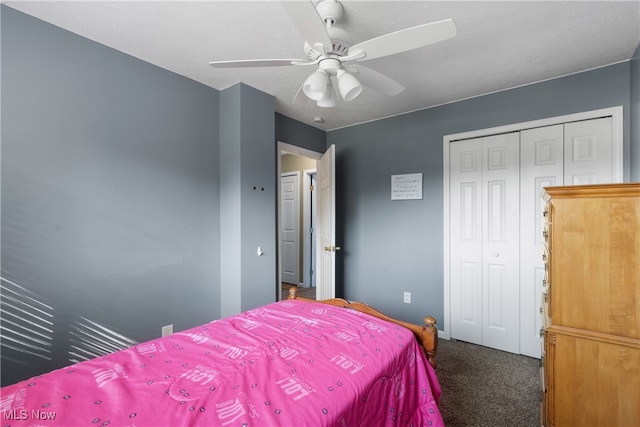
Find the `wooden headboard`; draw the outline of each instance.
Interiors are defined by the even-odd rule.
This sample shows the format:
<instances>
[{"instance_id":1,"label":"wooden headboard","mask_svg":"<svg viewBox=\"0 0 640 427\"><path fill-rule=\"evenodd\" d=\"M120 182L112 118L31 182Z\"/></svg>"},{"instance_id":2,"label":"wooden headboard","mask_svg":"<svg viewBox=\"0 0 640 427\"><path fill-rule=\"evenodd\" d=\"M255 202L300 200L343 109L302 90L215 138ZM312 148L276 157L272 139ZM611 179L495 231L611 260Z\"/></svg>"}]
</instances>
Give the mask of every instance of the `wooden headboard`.
<instances>
[{"instance_id":1,"label":"wooden headboard","mask_svg":"<svg viewBox=\"0 0 640 427\"><path fill-rule=\"evenodd\" d=\"M406 322L392 318L382 313L368 305L360 302L353 302L338 298L323 300L314 300L298 297L296 287L292 286L289 290L289 294L288 299L292 299L322 303L344 308L356 310L399 325L411 330L425 351L428 360L435 370L436 366L436 355L438 339L438 331L436 325L436 319L430 315L425 317L423 326Z\"/></svg>"}]
</instances>

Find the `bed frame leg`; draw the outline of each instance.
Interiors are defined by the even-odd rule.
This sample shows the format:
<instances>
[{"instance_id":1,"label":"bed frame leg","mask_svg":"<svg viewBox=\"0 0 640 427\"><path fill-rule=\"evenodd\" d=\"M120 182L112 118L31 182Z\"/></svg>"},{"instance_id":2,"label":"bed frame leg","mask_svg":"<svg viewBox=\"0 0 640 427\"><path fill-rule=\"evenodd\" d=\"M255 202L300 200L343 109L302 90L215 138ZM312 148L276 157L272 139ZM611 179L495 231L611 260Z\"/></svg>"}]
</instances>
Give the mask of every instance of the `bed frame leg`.
<instances>
[{"instance_id":1,"label":"bed frame leg","mask_svg":"<svg viewBox=\"0 0 640 427\"><path fill-rule=\"evenodd\" d=\"M424 318L423 337L422 335L423 346L425 350L429 363L433 366L434 370L436 367L436 362L435 358L437 350L438 340L438 330L436 324L436 320L433 316L428 316Z\"/></svg>"}]
</instances>

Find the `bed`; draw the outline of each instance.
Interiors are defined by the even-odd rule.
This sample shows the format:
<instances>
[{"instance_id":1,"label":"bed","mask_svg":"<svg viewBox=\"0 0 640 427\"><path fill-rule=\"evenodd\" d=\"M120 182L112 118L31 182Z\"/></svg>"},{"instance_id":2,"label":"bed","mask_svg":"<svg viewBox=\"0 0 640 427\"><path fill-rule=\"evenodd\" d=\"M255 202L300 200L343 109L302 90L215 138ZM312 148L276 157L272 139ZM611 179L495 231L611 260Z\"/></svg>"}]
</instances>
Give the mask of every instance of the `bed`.
<instances>
[{"instance_id":1,"label":"bed","mask_svg":"<svg viewBox=\"0 0 640 427\"><path fill-rule=\"evenodd\" d=\"M426 317L423 327L392 319L364 304L339 299L315 301L298 298L294 287L288 299L253 309L237 315L133 346L127 349L63 368L2 388L0 402L3 426L314 426L356 426L365 425L444 426L437 404L441 391L435 371L435 355L438 337L434 318Z\"/></svg>"}]
</instances>

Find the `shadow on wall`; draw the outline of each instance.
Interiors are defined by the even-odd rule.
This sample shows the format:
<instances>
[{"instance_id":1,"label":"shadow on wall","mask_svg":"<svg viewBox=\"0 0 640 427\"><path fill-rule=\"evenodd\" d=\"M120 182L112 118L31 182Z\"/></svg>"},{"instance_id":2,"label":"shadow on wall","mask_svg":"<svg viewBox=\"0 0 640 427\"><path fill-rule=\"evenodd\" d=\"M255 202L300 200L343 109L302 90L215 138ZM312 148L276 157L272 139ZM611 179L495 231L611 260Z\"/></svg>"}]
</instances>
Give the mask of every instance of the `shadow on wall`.
<instances>
[{"instance_id":1,"label":"shadow on wall","mask_svg":"<svg viewBox=\"0 0 640 427\"><path fill-rule=\"evenodd\" d=\"M56 308L33 292L6 278L4 271L0 281L0 293L2 297L0 303L0 343L2 367L2 386L25 379L24 375L35 375L56 368L55 353L56 344L63 347L64 357L68 364L75 363L118 351L138 343L105 326L82 316L72 316L68 324L61 329L68 331L68 336L60 338L64 343L56 343ZM15 369L17 364L23 369ZM40 370L35 373L33 369Z\"/></svg>"}]
</instances>

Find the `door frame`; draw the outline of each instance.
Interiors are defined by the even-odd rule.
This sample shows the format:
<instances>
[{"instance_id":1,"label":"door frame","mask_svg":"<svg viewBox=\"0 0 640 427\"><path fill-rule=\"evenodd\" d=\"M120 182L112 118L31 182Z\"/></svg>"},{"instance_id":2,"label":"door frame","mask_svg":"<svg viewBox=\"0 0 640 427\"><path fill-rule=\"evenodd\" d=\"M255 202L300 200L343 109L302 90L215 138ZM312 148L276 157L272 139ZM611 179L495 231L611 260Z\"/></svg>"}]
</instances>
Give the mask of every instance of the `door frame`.
<instances>
[{"instance_id":1,"label":"door frame","mask_svg":"<svg viewBox=\"0 0 640 427\"><path fill-rule=\"evenodd\" d=\"M519 131L527 129L606 117L612 117L613 167L614 182L623 182L624 176L624 165L623 152L624 148L623 113L623 106L595 110L506 125L447 135L443 135L443 229L444 233L443 246L444 262L443 266L444 290L444 327L441 331L441 338L450 339L451 318L450 303L450 273L449 269L450 261L450 248L449 244L450 234L449 163L449 145L458 140L484 137L496 134Z\"/></svg>"},{"instance_id":2,"label":"door frame","mask_svg":"<svg viewBox=\"0 0 640 427\"><path fill-rule=\"evenodd\" d=\"M280 292L282 280L281 273L281 246L282 242L281 235L281 196L280 179L282 166L281 163L281 158L283 153L287 153L310 158L316 160L320 160L323 154L287 143L281 141L277 141L277 176L278 182L276 186L277 190L277 210L276 215L277 219L276 223L277 243L277 266L276 301L281 300L281 292Z\"/></svg>"},{"instance_id":3,"label":"door frame","mask_svg":"<svg viewBox=\"0 0 640 427\"><path fill-rule=\"evenodd\" d=\"M303 227L303 242L304 248L302 252L303 260L303 286L306 288L314 285L311 276L310 271L315 264L306 252L308 248L316 248L313 244L314 240L316 217L315 213L316 211L315 201L312 205L312 200L315 199L314 194L308 188L312 185L311 176L316 174L316 168L303 170ZM315 259L315 250L311 254ZM311 234L312 223L314 230ZM315 277L315 268L314 273L313 277Z\"/></svg>"}]
</instances>

